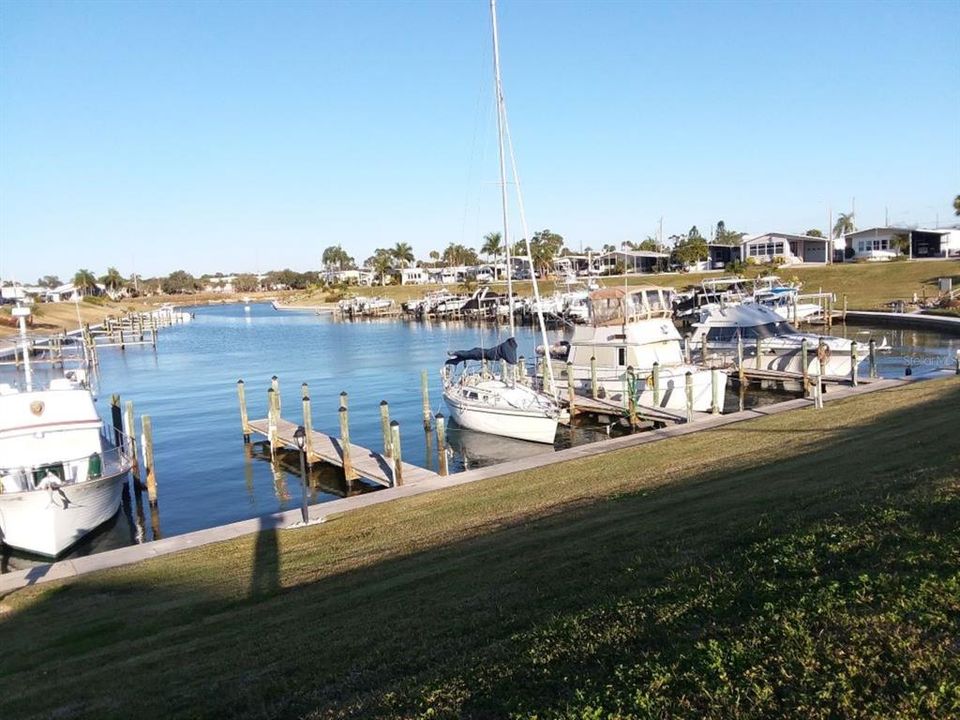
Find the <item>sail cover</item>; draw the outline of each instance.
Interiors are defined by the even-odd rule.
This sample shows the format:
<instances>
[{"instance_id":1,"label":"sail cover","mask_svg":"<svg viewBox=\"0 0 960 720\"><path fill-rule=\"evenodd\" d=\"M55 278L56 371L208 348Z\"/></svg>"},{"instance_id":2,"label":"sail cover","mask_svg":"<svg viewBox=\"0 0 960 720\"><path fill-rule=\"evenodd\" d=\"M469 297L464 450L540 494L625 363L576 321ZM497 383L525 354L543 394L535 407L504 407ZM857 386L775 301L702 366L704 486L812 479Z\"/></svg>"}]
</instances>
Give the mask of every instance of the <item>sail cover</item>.
<instances>
[{"instance_id":1,"label":"sail cover","mask_svg":"<svg viewBox=\"0 0 960 720\"><path fill-rule=\"evenodd\" d=\"M461 350L450 352L446 364L456 364L472 360L479 361L483 360L494 361L502 360L512 365L517 364L517 342L512 336L502 343L490 348L475 347L469 350Z\"/></svg>"}]
</instances>

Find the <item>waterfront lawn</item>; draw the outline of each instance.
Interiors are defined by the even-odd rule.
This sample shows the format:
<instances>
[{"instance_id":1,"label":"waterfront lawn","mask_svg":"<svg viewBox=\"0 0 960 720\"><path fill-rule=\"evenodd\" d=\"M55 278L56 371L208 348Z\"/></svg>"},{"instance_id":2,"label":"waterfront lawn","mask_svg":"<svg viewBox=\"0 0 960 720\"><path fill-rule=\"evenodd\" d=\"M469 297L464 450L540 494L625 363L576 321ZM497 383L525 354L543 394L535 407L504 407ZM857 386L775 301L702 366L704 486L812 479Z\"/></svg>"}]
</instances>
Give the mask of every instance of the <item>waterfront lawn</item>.
<instances>
[{"instance_id":1,"label":"waterfront lawn","mask_svg":"<svg viewBox=\"0 0 960 720\"><path fill-rule=\"evenodd\" d=\"M0 603L0 717L433 717L504 718L956 717L960 704L960 439L957 429L960 380L950 378L889 390L663 442L504 477L357 511L307 529L269 532L75 580L16 592Z\"/></svg>"}]
</instances>

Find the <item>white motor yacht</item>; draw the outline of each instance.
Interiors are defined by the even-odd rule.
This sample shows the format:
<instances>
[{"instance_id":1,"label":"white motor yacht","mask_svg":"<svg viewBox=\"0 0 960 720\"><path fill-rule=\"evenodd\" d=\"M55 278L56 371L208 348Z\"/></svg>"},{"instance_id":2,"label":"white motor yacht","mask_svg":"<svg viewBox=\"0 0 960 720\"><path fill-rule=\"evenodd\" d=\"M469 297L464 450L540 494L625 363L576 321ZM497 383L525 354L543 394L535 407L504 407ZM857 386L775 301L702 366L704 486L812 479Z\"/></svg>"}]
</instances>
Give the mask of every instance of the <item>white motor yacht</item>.
<instances>
[{"instance_id":1,"label":"white motor yacht","mask_svg":"<svg viewBox=\"0 0 960 720\"><path fill-rule=\"evenodd\" d=\"M590 316L588 324L575 328L566 359L571 365L572 379L578 392L592 393L592 358L596 359L596 375L599 392L607 399L627 405L627 369L632 367L638 380L636 394L639 405L682 411L686 409L686 374L691 373L693 388L693 403L695 411L710 411L713 401L713 380L711 370L684 362L681 337L672 320L672 288L645 286L626 288L602 288L589 295ZM552 360L555 376L567 376L562 358ZM718 401L721 405L727 378L721 374L717 391ZM653 383L653 364L658 363L659 384L655 391Z\"/></svg>"},{"instance_id":2,"label":"white motor yacht","mask_svg":"<svg viewBox=\"0 0 960 720\"><path fill-rule=\"evenodd\" d=\"M802 347L805 339L808 347L807 369L809 373L838 377L848 376L851 371L851 351L852 341L838 337L799 332L773 309L759 303L709 305L701 308L700 322L693 324L694 331L691 337L691 348L699 353L704 361L713 365L736 365L739 351L737 346L742 345L743 358L748 367L756 369L758 340L760 349L760 369L803 373ZM858 365L868 357L869 349L865 343L857 347L855 361ZM821 372L817 349L822 343L825 362Z\"/></svg>"},{"instance_id":3,"label":"white motor yacht","mask_svg":"<svg viewBox=\"0 0 960 720\"><path fill-rule=\"evenodd\" d=\"M62 339L54 345L27 337L22 320L20 350L24 363L23 383L19 386L9 383L0 383L0 540L8 546L46 556L56 557L116 514L120 505L122 488L131 466L128 456L104 435L103 423L97 413L84 367L66 368ZM65 376L51 379L40 389L34 382L31 361L37 362L51 351L43 348L55 347ZM53 368L59 363L47 360Z\"/></svg>"}]
</instances>

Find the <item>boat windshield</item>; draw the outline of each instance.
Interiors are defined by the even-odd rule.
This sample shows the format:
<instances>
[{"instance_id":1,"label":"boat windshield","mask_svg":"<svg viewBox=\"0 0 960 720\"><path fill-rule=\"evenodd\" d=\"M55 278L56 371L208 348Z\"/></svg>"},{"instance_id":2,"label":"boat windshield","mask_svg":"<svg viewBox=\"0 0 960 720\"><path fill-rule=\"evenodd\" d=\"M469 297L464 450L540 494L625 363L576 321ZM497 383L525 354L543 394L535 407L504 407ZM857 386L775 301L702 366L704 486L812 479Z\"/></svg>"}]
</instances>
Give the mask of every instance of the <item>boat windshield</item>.
<instances>
[{"instance_id":1,"label":"boat windshield","mask_svg":"<svg viewBox=\"0 0 960 720\"><path fill-rule=\"evenodd\" d=\"M787 335L796 334L797 330L786 321L778 321L755 326L739 327L740 326L714 327L709 329L707 335L708 341L736 341L738 335L745 340L764 339Z\"/></svg>"}]
</instances>

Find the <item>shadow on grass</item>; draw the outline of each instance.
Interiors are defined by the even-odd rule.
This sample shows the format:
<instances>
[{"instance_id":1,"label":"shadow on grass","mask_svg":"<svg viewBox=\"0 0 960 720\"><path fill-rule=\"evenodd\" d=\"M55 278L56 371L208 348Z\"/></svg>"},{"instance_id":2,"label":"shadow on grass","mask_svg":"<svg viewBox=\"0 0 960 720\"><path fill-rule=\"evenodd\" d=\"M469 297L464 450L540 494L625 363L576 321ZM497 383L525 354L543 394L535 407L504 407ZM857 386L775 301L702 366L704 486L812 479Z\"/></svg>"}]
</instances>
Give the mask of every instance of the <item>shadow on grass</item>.
<instances>
[{"instance_id":1,"label":"shadow on grass","mask_svg":"<svg viewBox=\"0 0 960 720\"><path fill-rule=\"evenodd\" d=\"M277 535L266 529L255 541L251 594L219 597L188 582L151 585L149 568L109 579L93 576L50 590L42 601L0 621L1 716L9 718L34 714L124 718L136 713L215 717L510 717L600 717L614 714L669 717L911 715L948 716L951 689L960 681L954 638L960 635L957 560L960 549L960 442L953 426L960 388L947 385L937 402L905 408L842 431L815 451L806 450L771 467L759 456L735 472L708 472L670 485L609 496L550 516L508 525L459 541L341 573L280 593ZM330 539L307 534L284 537L284 563L310 563L309 545ZM147 677L164 692L161 705L135 683L116 683L117 667L128 677ZM408 525L421 533L443 530L411 510ZM41 670L55 685L31 682Z\"/></svg>"}]
</instances>

